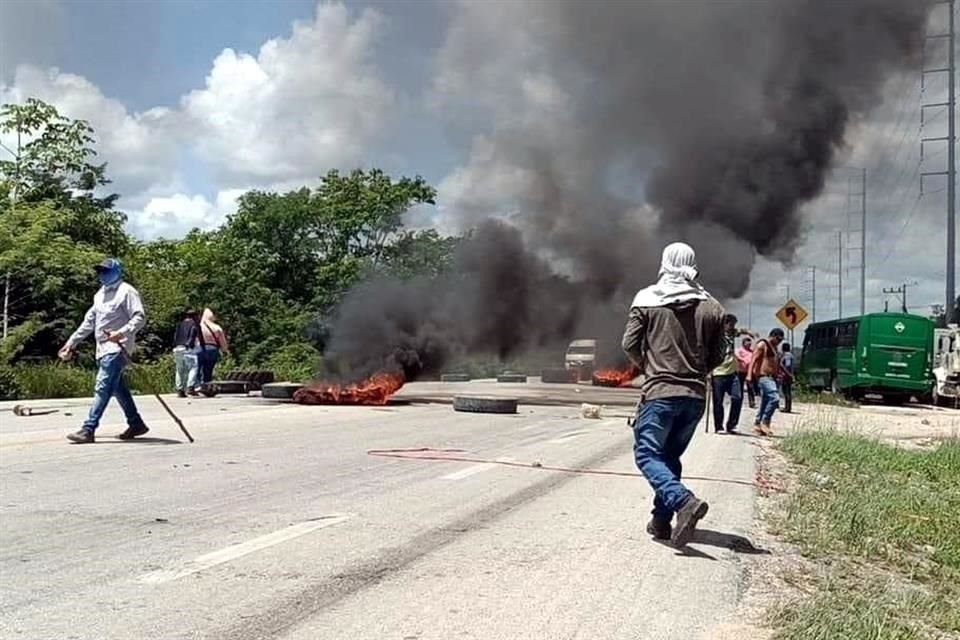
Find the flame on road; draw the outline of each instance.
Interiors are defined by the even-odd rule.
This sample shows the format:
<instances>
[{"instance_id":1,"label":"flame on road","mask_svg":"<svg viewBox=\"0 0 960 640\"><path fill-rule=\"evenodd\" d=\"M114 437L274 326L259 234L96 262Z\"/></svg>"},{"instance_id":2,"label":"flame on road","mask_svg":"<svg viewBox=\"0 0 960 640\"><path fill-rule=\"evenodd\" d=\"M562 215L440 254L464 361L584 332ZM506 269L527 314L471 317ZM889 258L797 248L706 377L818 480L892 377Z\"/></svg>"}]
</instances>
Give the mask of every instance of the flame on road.
<instances>
[{"instance_id":1,"label":"flame on road","mask_svg":"<svg viewBox=\"0 0 960 640\"><path fill-rule=\"evenodd\" d=\"M405 381L401 373L376 373L363 381L349 384L341 384L322 382L313 383L297 391L292 399L297 403L311 405L384 405L394 393L402 387Z\"/></svg>"}]
</instances>

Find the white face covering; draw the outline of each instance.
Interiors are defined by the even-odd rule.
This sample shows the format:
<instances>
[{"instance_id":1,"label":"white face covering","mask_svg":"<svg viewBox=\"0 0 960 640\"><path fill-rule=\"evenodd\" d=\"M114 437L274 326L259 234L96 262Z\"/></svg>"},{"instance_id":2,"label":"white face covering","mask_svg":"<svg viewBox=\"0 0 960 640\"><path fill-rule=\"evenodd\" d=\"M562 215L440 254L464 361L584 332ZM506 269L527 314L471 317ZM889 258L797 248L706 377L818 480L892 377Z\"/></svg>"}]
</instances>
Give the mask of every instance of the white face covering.
<instances>
[{"instance_id":1,"label":"white face covering","mask_svg":"<svg viewBox=\"0 0 960 640\"><path fill-rule=\"evenodd\" d=\"M692 300L706 300L711 297L697 281L698 274L694 250L687 243L671 243L664 249L657 283L638 292L632 304L633 307L659 307Z\"/></svg>"}]
</instances>

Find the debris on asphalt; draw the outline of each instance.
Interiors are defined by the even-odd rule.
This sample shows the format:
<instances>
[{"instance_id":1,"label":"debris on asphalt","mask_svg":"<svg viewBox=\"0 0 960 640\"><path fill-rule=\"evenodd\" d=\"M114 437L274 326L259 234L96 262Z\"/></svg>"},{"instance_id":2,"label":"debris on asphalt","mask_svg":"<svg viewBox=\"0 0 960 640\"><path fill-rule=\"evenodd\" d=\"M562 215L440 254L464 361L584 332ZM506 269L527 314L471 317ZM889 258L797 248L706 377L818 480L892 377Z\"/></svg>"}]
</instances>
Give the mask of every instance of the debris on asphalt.
<instances>
[{"instance_id":1,"label":"debris on asphalt","mask_svg":"<svg viewBox=\"0 0 960 640\"><path fill-rule=\"evenodd\" d=\"M583 418L594 419L600 419L601 415L601 406L587 403L583 403L581 406L581 415Z\"/></svg>"}]
</instances>

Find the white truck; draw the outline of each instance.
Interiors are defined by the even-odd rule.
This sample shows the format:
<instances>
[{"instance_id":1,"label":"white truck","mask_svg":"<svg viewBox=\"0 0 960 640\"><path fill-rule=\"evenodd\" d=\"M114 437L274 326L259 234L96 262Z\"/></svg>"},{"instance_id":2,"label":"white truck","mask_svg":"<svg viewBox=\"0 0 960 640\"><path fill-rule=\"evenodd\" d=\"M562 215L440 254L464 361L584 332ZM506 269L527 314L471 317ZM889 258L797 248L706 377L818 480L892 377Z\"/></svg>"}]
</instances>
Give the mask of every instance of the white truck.
<instances>
[{"instance_id":1,"label":"white truck","mask_svg":"<svg viewBox=\"0 0 960 640\"><path fill-rule=\"evenodd\" d=\"M597 339L578 339L572 341L568 347L565 356L565 369L578 371L580 380L590 380L596 366L597 350Z\"/></svg>"},{"instance_id":2,"label":"white truck","mask_svg":"<svg viewBox=\"0 0 960 640\"><path fill-rule=\"evenodd\" d=\"M960 408L960 326L952 324L945 329L936 329L934 336L933 372L935 377L935 382L932 395L934 405L951 406L955 408Z\"/></svg>"}]
</instances>

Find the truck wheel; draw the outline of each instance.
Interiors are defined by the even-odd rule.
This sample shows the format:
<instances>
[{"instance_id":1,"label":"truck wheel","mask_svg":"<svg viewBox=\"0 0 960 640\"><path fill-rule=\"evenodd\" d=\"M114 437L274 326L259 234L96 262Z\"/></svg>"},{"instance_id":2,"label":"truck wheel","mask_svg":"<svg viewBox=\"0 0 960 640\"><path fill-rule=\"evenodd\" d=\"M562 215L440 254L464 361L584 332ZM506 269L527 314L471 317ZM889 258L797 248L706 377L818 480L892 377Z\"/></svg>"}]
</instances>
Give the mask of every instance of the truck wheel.
<instances>
[{"instance_id":1,"label":"truck wheel","mask_svg":"<svg viewBox=\"0 0 960 640\"><path fill-rule=\"evenodd\" d=\"M503 414L516 414L518 400L509 398L475 397L465 396L454 396L453 410L459 412Z\"/></svg>"}]
</instances>

